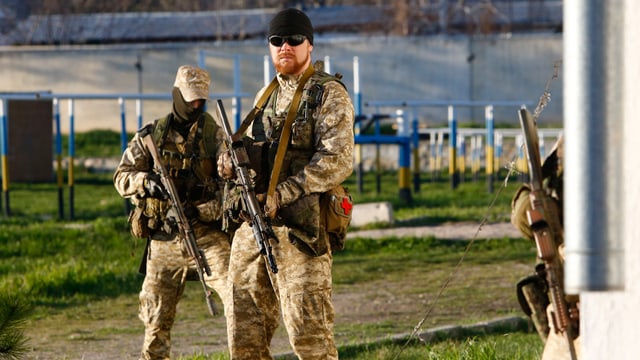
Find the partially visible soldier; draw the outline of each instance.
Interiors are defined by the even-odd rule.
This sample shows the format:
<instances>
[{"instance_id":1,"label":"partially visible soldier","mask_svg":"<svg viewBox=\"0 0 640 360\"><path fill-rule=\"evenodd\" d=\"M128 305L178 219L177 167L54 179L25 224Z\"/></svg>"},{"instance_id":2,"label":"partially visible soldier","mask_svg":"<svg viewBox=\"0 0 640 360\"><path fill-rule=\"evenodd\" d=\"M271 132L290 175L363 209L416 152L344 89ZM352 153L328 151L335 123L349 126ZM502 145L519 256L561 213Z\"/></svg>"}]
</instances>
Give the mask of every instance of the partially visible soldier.
<instances>
[{"instance_id":1,"label":"partially visible soldier","mask_svg":"<svg viewBox=\"0 0 640 360\"><path fill-rule=\"evenodd\" d=\"M184 212L192 227L198 247L203 250L211 271L211 276L205 276L206 284L217 292L223 303L227 302L226 281L230 250L230 237L221 230L221 216L222 188L216 169L216 161L223 139L223 131L204 109L209 93L210 78L206 70L186 65L179 67L172 92L173 106L171 113L149 124L153 139L183 203ZM169 201L159 175L153 171L153 159L139 131L129 143L114 174L114 184L120 195L131 200L136 206L131 220L135 236L148 238L147 245L141 269L145 276L139 297L140 301L139 316L145 326L145 334L140 359L169 359L171 354L171 329L176 316L176 308L185 288L185 281L197 275L194 260L188 258L186 248L173 220Z\"/></svg>"},{"instance_id":2,"label":"partially visible soldier","mask_svg":"<svg viewBox=\"0 0 640 360\"><path fill-rule=\"evenodd\" d=\"M524 278L518 283L517 289L519 302L526 315L530 317L537 331L545 343L542 360L552 360L571 359L567 340L565 334L557 333L553 319L552 308L544 263L539 258L533 274ZM551 199L556 208L553 212L559 215L558 223L563 224L562 204L563 196L563 169L562 165L563 153L563 139L561 135L550 153L542 164L543 187L547 196ZM536 242L527 218L527 212L532 209L529 194L532 190L528 184L524 184L518 190L512 200L512 208L511 221L527 239ZM572 315L578 317L579 301L578 296L566 296L566 303L573 309ZM577 357L580 358L579 329L576 327L574 345ZM557 250L561 260L564 264L564 243L560 243Z\"/></svg>"}]
</instances>

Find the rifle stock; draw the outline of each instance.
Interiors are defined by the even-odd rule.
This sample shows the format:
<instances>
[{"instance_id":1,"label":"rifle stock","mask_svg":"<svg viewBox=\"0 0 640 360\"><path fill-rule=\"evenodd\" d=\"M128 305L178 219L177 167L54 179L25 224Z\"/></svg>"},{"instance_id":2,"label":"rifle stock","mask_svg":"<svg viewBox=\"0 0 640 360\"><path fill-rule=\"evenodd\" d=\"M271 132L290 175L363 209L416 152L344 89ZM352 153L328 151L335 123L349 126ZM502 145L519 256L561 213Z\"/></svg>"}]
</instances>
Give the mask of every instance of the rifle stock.
<instances>
[{"instance_id":1,"label":"rifle stock","mask_svg":"<svg viewBox=\"0 0 640 360\"><path fill-rule=\"evenodd\" d=\"M249 219L250 225L260 253L265 257L272 272L277 274L278 268L272 252L271 240L278 241L276 236L256 197L252 180L249 174L249 158L241 138L232 133L222 101L218 98L217 103L217 115L218 115L225 134L225 143L229 152L237 178L242 187L242 197Z\"/></svg>"},{"instance_id":2,"label":"rifle stock","mask_svg":"<svg viewBox=\"0 0 640 360\"><path fill-rule=\"evenodd\" d=\"M573 320L570 315L563 284L564 277L562 262L557 250L559 245L563 243L563 231L559 219L556 206L546 193L542 185L543 178L537 131L535 124L528 110L522 108L519 112L520 121L523 132L529 170L531 190L529 194L531 209L527 211L527 219L535 240L537 251L537 256L544 262L553 311L553 320L555 332L565 334L571 359L577 359L573 340L575 339Z\"/></svg>"},{"instance_id":3,"label":"rifle stock","mask_svg":"<svg viewBox=\"0 0 640 360\"><path fill-rule=\"evenodd\" d=\"M213 297L213 293L206 284L204 275L211 276L211 271L209 265L202 249L198 248L196 238L190 223L185 214L174 183L171 178L162 160L156 145L151 135L151 127L148 126L140 130L140 136L152 156L154 164L154 168L160 176L161 181L168 194L172 209L175 215L174 219L178 228L181 237L185 243L187 251L189 257L195 261L197 272L205 294L205 299L210 313L213 317L218 314Z\"/></svg>"}]
</instances>

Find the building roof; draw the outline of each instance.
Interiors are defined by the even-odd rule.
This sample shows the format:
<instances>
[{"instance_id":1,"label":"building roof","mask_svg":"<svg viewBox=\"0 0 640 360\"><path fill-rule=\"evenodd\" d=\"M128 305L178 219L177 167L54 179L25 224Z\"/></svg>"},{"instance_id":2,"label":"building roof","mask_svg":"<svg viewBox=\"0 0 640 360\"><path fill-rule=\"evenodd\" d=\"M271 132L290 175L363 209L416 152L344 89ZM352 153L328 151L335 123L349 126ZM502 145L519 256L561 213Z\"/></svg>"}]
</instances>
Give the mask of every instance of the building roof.
<instances>
[{"instance_id":1,"label":"building roof","mask_svg":"<svg viewBox=\"0 0 640 360\"><path fill-rule=\"evenodd\" d=\"M191 12L119 13L32 16L18 23L16 27L2 38L0 34L0 44L9 45L29 44L33 45L44 44L78 44L189 41L240 39L262 37L267 33L269 21L277 11L276 9L261 9L259 10ZM312 9L306 12L312 20L316 31L321 32L327 30L345 30L361 28L382 19L382 9L374 7L332 7L319 9Z\"/></svg>"},{"instance_id":2,"label":"building roof","mask_svg":"<svg viewBox=\"0 0 640 360\"><path fill-rule=\"evenodd\" d=\"M149 43L183 41L236 40L265 37L269 21L279 9L254 9L248 10L190 12L156 12L47 15L32 15L17 21L0 20L6 24L13 24L0 33L0 45L95 44L134 43ZM455 4L444 8L433 5L409 11L409 24L412 34L436 33L444 27L452 29L468 28L466 24L481 21L482 17L473 14L481 10L490 15L494 25L516 27L521 23L533 24L532 20L555 26L562 24L562 1L548 1L534 14L528 0L514 3L506 1L492 3L481 0L473 6L457 9ZM306 9L316 32L387 33L392 29L394 16L391 8L375 6L331 6Z\"/></svg>"}]
</instances>

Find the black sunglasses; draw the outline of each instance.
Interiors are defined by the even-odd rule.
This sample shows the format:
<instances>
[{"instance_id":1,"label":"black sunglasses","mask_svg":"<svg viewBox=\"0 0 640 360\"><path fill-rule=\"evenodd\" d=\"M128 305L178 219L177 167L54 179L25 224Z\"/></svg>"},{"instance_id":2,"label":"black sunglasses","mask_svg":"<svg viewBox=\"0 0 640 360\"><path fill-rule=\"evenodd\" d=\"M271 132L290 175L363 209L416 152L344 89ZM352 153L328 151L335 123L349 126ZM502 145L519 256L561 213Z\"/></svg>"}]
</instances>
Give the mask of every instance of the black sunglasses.
<instances>
[{"instance_id":1,"label":"black sunglasses","mask_svg":"<svg viewBox=\"0 0 640 360\"><path fill-rule=\"evenodd\" d=\"M271 45L278 47L282 46L284 43L288 43L291 46L297 46L303 43L306 39L305 35L296 34L296 35L281 36L277 35L269 36L268 40Z\"/></svg>"}]
</instances>

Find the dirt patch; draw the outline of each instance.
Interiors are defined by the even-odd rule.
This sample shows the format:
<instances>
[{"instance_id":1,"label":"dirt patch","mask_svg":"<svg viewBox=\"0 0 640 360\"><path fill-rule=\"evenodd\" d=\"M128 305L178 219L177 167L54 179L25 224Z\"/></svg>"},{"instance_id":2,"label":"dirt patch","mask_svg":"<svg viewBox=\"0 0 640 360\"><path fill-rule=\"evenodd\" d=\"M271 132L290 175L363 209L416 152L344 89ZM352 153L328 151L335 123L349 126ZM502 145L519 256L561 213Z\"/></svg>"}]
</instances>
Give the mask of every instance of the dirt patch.
<instances>
[{"instance_id":1,"label":"dirt patch","mask_svg":"<svg viewBox=\"0 0 640 360\"><path fill-rule=\"evenodd\" d=\"M395 237L419 237L432 236L439 239L459 240L470 239L493 239L506 237L513 238L521 237L521 233L510 223L497 223L483 224L472 222L461 222L430 226L416 227L399 227L395 228L357 231L348 233L347 238L366 237L364 238Z\"/></svg>"},{"instance_id":2,"label":"dirt patch","mask_svg":"<svg viewBox=\"0 0 640 360\"><path fill-rule=\"evenodd\" d=\"M487 264L464 265L454 274L453 268L437 270L426 268L416 268L391 281L385 277L362 284L336 284L333 297L336 313L335 334L338 344L342 345L366 342L378 338L410 333L419 322L424 321L421 330L443 325L472 323L520 313L514 294L514 285L518 278L530 271L530 265L511 263L507 265ZM67 310L45 315L29 322L27 331L33 351L28 355L28 359L73 359L96 360L137 359L143 336L143 327L137 316L137 294L133 294L77 307L72 311ZM202 299L201 289L197 283L190 283L180 304L177 321L172 332L174 358L192 355L226 351L226 332L224 316L211 318ZM445 232L452 238L464 239L475 234L478 224L455 224L448 227L431 227L419 232L407 229L391 229L396 237L418 234L433 233L436 237L445 238ZM273 354L290 352L286 332L281 326L272 343ZM510 226L484 226L480 232L484 237L499 238L512 235ZM376 237L368 232L361 232L359 236ZM464 306L450 306L459 303L464 298ZM384 237L385 229L375 235Z\"/></svg>"}]
</instances>

